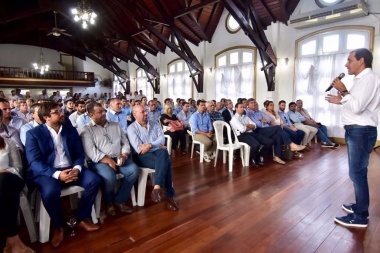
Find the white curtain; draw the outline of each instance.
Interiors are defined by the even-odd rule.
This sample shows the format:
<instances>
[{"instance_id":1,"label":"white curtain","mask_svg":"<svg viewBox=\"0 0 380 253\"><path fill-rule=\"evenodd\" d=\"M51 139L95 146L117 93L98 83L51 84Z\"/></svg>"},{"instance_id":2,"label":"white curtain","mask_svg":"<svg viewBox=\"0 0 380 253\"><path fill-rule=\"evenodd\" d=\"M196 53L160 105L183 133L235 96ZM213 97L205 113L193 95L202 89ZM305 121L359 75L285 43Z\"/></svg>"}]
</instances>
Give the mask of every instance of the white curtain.
<instances>
[{"instance_id":1,"label":"white curtain","mask_svg":"<svg viewBox=\"0 0 380 253\"><path fill-rule=\"evenodd\" d=\"M253 82L254 78L253 63L249 63L245 64L230 66L225 66L216 68L215 79L215 88L216 100L218 101L222 98L226 98L230 99L234 102L236 102L237 98L243 97L248 98L254 97L254 86Z\"/></svg>"},{"instance_id":2,"label":"white curtain","mask_svg":"<svg viewBox=\"0 0 380 253\"><path fill-rule=\"evenodd\" d=\"M299 99L303 100L303 107L308 110L312 117L316 120L327 126L328 130L328 135L331 137L344 137L344 130L341 124L341 119L340 115L341 109L341 105L330 104L325 100L326 94L332 94L336 95L337 91L333 89L326 93L325 91L329 86L334 78L338 76L341 73L345 73L346 77L342 79L348 89L352 86L353 76L347 76L347 72L345 65L348 56L348 52L343 54L327 55L305 58L296 59L295 84L295 100Z\"/></svg>"},{"instance_id":3,"label":"white curtain","mask_svg":"<svg viewBox=\"0 0 380 253\"><path fill-rule=\"evenodd\" d=\"M172 98L175 102L177 98L186 99L186 100L191 97L192 97L191 90L192 80L190 76L190 72L189 71L185 71L185 72L174 73L170 73L167 78L168 84L168 97Z\"/></svg>"},{"instance_id":4,"label":"white curtain","mask_svg":"<svg viewBox=\"0 0 380 253\"><path fill-rule=\"evenodd\" d=\"M153 99L153 89L151 85L147 80L147 77L138 77L136 81L137 81L137 91L142 90L144 95L146 96L148 101L152 99Z\"/></svg>"}]
</instances>

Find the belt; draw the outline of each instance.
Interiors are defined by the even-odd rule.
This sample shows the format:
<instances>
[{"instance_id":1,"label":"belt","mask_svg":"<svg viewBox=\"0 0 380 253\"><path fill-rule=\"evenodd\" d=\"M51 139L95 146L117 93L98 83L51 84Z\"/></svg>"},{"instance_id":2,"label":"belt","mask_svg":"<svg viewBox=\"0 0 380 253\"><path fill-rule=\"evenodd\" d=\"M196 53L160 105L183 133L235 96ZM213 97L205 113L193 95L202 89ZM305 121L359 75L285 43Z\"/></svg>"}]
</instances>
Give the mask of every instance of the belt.
<instances>
[{"instance_id":1,"label":"belt","mask_svg":"<svg viewBox=\"0 0 380 253\"><path fill-rule=\"evenodd\" d=\"M345 130L356 129L368 129L368 130L376 128L377 127L372 126L368 126L354 125L345 125L344 128Z\"/></svg>"}]
</instances>

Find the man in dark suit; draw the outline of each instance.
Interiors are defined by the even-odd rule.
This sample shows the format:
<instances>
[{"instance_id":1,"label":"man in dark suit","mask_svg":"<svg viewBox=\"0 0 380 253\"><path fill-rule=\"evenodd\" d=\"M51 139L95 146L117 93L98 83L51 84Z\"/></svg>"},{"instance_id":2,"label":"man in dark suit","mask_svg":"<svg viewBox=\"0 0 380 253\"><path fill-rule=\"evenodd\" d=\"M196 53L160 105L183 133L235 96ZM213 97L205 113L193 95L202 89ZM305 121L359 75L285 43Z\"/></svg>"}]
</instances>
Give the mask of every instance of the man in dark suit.
<instances>
[{"instance_id":1,"label":"man in dark suit","mask_svg":"<svg viewBox=\"0 0 380 253\"><path fill-rule=\"evenodd\" d=\"M99 229L99 227L86 220L91 217L92 207L100 185L100 180L97 175L87 169L84 165L84 153L81 140L75 128L65 123L65 118L63 110L55 103L49 102L41 104L38 114L42 124L28 131L26 135L26 140L25 147L27 160L29 165L28 180L35 184L40 192L43 203L53 223L54 231L52 239L52 246L57 247L63 240L63 228L61 220L60 199L61 189L69 186L76 185L83 187L84 189L76 214L76 218L78 222L78 226L87 231L93 231Z\"/></svg>"},{"instance_id":2,"label":"man in dark suit","mask_svg":"<svg viewBox=\"0 0 380 253\"><path fill-rule=\"evenodd\" d=\"M223 110L222 115L225 122L229 124L233 115L235 114L235 111L233 111L233 104L231 100L229 99L227 100L226 101L226 108L227 109Z\"/></svg>"}]
</instances>

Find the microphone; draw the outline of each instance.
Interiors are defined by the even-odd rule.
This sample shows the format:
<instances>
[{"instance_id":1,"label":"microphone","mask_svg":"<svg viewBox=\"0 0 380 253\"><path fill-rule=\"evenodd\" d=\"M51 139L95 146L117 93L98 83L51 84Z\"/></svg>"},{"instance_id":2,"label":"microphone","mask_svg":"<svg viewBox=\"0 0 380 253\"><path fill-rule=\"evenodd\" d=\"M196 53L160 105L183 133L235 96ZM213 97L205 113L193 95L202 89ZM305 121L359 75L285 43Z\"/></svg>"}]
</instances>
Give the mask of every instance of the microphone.
<instances>
[{"instance_id":1,"label":"microphone","mask_svg":"<svg viewBox=\"0 0 380 253\"><path fill-rule=\"evenodd\" d=\"M333 84L329 84L331 85L324 91L326 92L330 91L333 87ZM344 72L343 74L342 72L337 78L340 80L345 76Z\"/></svg>"}]
</instances>

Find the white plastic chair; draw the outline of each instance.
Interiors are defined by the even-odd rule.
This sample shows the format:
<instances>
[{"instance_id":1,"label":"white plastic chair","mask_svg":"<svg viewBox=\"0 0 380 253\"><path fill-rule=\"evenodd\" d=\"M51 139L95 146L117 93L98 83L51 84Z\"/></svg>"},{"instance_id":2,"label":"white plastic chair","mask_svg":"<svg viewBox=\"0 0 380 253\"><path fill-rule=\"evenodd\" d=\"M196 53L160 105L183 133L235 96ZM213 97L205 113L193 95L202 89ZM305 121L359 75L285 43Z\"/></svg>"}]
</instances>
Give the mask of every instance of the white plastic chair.
<instances>
[{"instance_id":1,"label":"white plastic chair","mask_svg":"<svg viewBox=\"0 0 380 253\"><path fill-rule=\"evenodd\" d=\"M232 141L231 134L231 127L226 122L217 120L219 121L214 121L213 124L215 132L215 136L217 143L217 147L214 162L214 168L216 165L218 154L218 150L224 151L223 152L223 163L226 163L226 152L229 152L229 172L232 172L233 164L233 151L239 149L240 149L240 154L243 166L244 166L244 147L238 142L233 143ZM225 127L227 131L228 143L224 145L223 131Z\"/></svg>"},{"instance_id":2,"label":"white plastic chair","mask_svg":"<svg viewBox=\"0 0 380 253\"><path fill-rule=\"evenodd\" d=\"M164 133L164 137L167 139L166 142L167 150L169 155L171 155L172 147L172 139L170 135L165 135ZM167 126L162 125L160 121L159 122L159 123L161 126L163 130L163 132L166 132L167 130Z\"/></svg>"},{"instance_id":3,"label":"white plastic chair","mask_svg":"<svg viewBox=\"0 0 380 253\"><path fill-rule=\"evenodd\" d=\"M36 203L39 203L39 240L42 244L49 241L50 223L50 217L45 208L41 199ZM71 186L61 190L61 197L69 195L72 195L70 196L71 208L76 207L76 201L75 203L76 197L74 194L77 194L78 197L80 197L82 192L83 192L84 188L79 186ZM98 223L98 222L95 211L93 205L91 216L94 224ZM36 195L40 196L39 194Z\"/></svg>"},{"instance_id":4,"label":"white plastic chair","mask_svg":"<svg viewBox=\"0 0 380 253\"><path fill-rule=\"evenodd\" d=\"M28 200L26 192L26 188L25 186L24 191L21 191L20 196L20 201L19 205L22 213L24 217L25 222L27 227L30 239L32 243L36 242L38 240L36 230L35 224L32 211L31 208L31 206Z\"/></svg>"},{"instance_id":5,"label":"white plastic chair","mask_svg":"<svg viewBox=\"0 0 380 253\"><path fill-rule=\"evenodd\" d=\"M100 218L101 201L102 199L102 191L100 188L99 190L96 197L94 205L95 205L95 209L96 217L99 218ZM136 206L136 199L134 185L131 190L131 195L132 205L135 206ZM115 175L117 180L123 178L124 176L123 174L119 173ZM115 192L118 188L118 184L116 182L115 188Z\"/></svg>"},{"instance_id":6,"label":"white plastic chair","mask_svg":"<svg viewBox=\"0 0 380 253\"><path fill-rule=\"evenodd\" d=\"M140 206L144 206L145 202L145 198L147 179L150 174L151 178L152 184L154 184L154 176L155 170L150 168L140 167L141 172L140 170L138 185L138 192L137 205Z\"/></svg>"},{"instance_id":7,"label":"white plastic chair","mask_svg":"<svg viewBox=\"0 0 380 253\"><path fill-rule=\"evenodd\" d=\"M247 143L241 142L240 143L237 137L235 129L232 127L231 127L233 131L235 139L235 143L237 143L237 142L244 147L244 162L243 166L249 166L250 154L250 147Z\"/></svg>"},{"instance_id":8,"label":"white plastic chair","mask_svg":"<svg viewBox=\"0 0 380 253\"><path fill-rule=\"evenodd\" d=\"M191 154L191 158L193 158L194 149L194 145L197 144L201 145L200 146L200 163L203 163L204 153L204 144L199 141L195 140L194 137L193 132L192 134L191 130L187 130L187 133L191 136L192 140Z\"/></svg>"}]
</instances>

